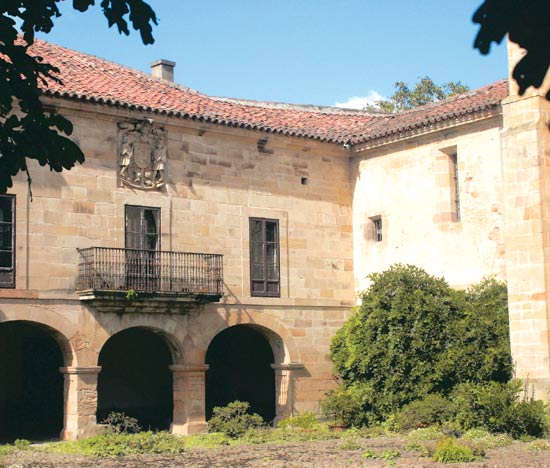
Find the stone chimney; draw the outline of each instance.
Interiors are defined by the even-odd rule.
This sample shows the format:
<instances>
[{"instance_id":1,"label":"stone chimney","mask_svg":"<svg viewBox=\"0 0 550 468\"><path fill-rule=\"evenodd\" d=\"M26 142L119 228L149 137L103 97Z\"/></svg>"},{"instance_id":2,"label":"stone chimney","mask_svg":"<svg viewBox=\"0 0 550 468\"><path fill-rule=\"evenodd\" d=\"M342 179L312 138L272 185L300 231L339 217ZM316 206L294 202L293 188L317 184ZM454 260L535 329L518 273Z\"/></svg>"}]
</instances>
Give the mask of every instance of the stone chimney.
<instances>
[{"instance_id":1,"label":"stone chimney","mask_svg":"<svg viewBox=\"0 0 550 468\"><path fill-rule=\"evenodd\" d=\"M151 70L151 75L156 78L162 79L173 82L174 80L174 68L176 63L168 60L160 59L150 64Z\"/></svg>"}]
</instances>

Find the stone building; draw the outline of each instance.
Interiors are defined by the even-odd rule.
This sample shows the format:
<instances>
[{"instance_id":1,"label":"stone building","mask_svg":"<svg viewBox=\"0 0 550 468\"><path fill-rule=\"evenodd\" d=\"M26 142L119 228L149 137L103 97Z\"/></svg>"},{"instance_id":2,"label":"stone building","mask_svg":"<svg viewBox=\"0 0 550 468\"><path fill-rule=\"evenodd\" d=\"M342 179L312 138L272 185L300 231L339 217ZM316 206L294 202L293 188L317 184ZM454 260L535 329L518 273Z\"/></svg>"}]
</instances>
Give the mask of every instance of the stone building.
<instances>
[{"instance_id":1,"label":"stone building","mask_svg":"<svg viewBox=\"0 0 550 468\"><path fill-rule=\"evenodd\" d=\"M0 438L43 438L60 433L67 440L91 435L110 410L125 411L147 426L185 434L204 430L213 406L244 399L268 421L305 411L317 411L326 391L335 384L328 352L331 338L356 303L356 292L368 286L367 275L397 262L416 264L460 288L491 275L508 281L513 352L519 377L527 378L542 397L550 382L549 337L550 195L546 144L550 105L536 93L520 98L505 80L439 103L395 115L214 98L172 83L174 63L162 60L153 64L152 76L94 57L38 40L33 50L58 68L64 84L50 83L43 100L74 123L73 137L86 155L85 163L61 174L32 165L32 199L25 178L19 176L8 194L0 197L2 235L0 247Z\"/></svg>"}]
</instances>

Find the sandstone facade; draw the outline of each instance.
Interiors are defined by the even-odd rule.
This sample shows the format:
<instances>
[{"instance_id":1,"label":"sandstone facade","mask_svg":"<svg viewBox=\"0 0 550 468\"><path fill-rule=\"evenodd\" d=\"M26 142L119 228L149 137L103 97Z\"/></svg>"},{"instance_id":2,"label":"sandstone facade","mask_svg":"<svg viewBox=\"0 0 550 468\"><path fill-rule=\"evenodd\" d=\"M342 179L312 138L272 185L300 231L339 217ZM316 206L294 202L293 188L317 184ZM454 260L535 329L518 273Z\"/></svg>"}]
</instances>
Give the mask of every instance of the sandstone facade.
<instances>
[{"instance_id":1,"label":"sandstone facade","mask_svg":"<svg viewBox=\"0 0 550 468\"><path fill-rule=\"evenodd\" d=\"M330 340L356 304L356 293L368 286L368 273L381 271L396 262L415 264L447 279L453 286L464 287L490 275L509 282L512 346L518 377L527 378L540 398L550 384L549 253L546 144L550 105L537 94L520 99L512 92L500 106L499 86L398 118L423 124L401 126L383 117L329 110L210 100L213 106L265 113L266 126L232 124L196 119L145 108L64 96L47 95L44 100L74 123L74 139L86 154L86 162L68 172L56 173L32 166L32 198L24 176L19 176L9 194L15 196L15 278L13 287L0 289L0 332L9 324L35 324L41 332L54 339L60 353L60 370L63 380L63 438L70 439L88 436L96 430L103 349L125 330L138 329L160 338L167 350L171 401L170 429L175 433L191 433L206 429L209 350L221 332L245 327L259 334L272 352L273 412L275 420L304 411L319 412L319 403L335 382L329 356ZM107 285L83 292L77 282L83 249L94 247L121 249L128 247L128 206L153 210L159 225L154 248L160 251L223 255L223 290L221 296L206 301L181 289L178 294L143 294L129 287L113 292ZM277 228L277 291L270 296L253 293L251 222L270 223ZM132 174L122 146L128 141L123 132L138 125L149 125L163 142L145 148L159 160L148 169L135 165ZM169 84L142 77L141 81L183 98L196 98ZM288 130L284 118L295 118L297 127L311 119L308 129ZM363 126L347 139L340 136L348 124ZM10 392L0 393L0 413L10 402ZM45 45L54 59L58 50ZM24 379L23 367L13 375Z\"/></svg>"}]
</instances>

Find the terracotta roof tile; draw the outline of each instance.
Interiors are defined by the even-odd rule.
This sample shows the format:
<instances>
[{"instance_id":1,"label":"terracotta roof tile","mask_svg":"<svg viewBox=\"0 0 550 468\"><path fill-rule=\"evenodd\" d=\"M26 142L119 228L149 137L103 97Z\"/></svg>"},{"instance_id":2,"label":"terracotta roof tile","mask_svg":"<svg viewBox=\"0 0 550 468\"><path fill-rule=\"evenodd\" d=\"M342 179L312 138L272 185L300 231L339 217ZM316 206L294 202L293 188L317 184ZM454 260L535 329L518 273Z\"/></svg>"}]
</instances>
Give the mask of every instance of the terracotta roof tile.
<instances>
[{"instance_id":1,"label":"terracotta roof tile","mask_svg":"<svg viewBox=\"0 0 550 468\"><path fill-rule=\"evenodd\" d=\"M37 39L31 49L32 53L43 58L59 69L63 84L49 82L44 94L48 95L140 110L229 126L312 139L339 144L355 144L404 132L414 128L426 127L438 122L497 107L507 94L507 81L503 80L486 87L440 102L398 114L377 114L339 109L264 103L211 97L173 83L153 78L149 75L118 64Z\"/></svg>"}]
</instances>

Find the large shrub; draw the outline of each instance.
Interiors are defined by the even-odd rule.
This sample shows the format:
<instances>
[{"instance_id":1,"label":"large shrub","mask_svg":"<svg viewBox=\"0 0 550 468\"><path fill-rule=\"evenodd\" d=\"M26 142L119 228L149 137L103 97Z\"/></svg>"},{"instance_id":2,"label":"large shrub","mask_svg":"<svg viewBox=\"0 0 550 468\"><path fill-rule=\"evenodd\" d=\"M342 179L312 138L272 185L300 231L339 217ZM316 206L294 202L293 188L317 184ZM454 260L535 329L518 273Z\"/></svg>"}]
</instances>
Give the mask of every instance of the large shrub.
<instances>
[{"instance_id":1,"label":"large shrub","mask_svg":"<svg viewBox=\"0 0 550 468\"><path fill-rule=\"evenodd\" d=\"M492 280L485 281L467 291L455 291L441 278L433 277L418 267L397 264L382 273L371 274L372 286L361 295L361 304L333 339L331 351L335 368L342 378L344 390L353 387L355 393L361 395L362 412L370 415L363 420L382 419L398 411L405 405L434 393L446 395L459 383L468 381L493 380L504 382L511 378L511 361L507 329L506 286Z\"/></svg>"}]
</instances>

